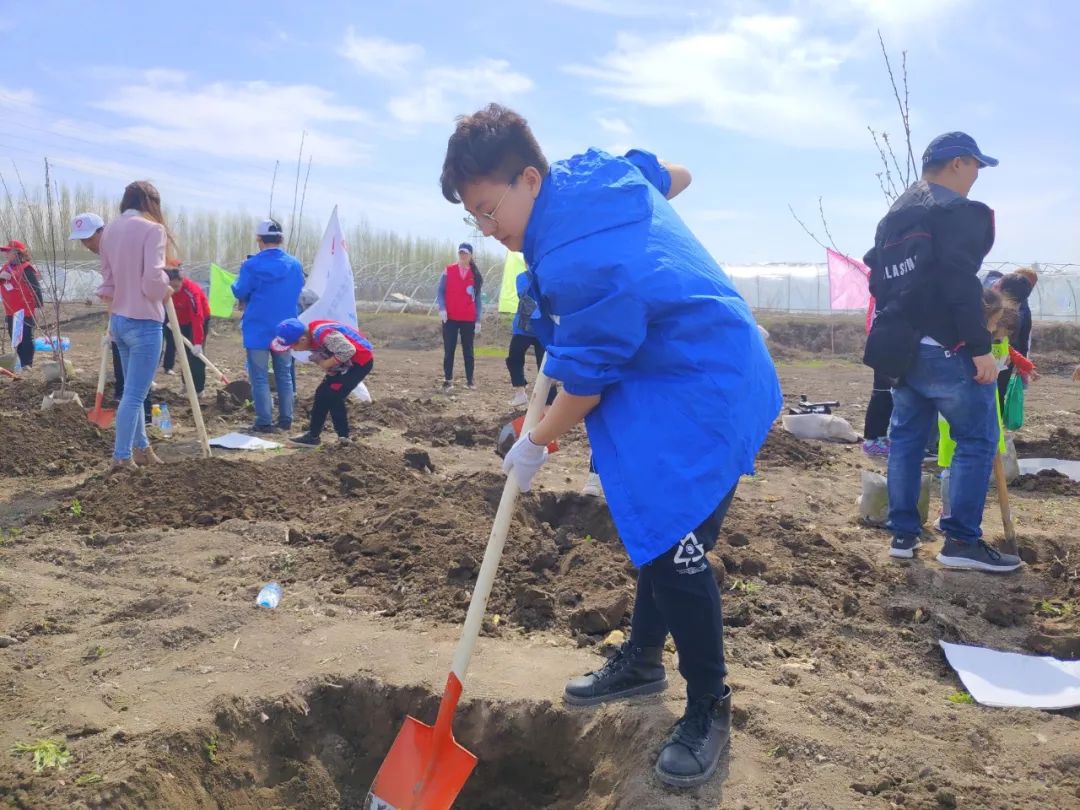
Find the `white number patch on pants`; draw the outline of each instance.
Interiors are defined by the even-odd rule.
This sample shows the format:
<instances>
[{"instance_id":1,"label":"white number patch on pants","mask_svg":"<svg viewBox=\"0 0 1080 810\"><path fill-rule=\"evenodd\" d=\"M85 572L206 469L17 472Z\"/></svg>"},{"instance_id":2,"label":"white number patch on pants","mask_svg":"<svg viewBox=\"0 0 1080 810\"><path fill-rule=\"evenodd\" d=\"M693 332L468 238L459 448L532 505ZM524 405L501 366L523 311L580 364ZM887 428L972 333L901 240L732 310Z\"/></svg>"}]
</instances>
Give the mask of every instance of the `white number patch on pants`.
<instances>
[{"instance_id":1,"label":"white number patch on pants","mask_svg":"<svg viewBox=\"0 0 1080 810\"><path fill-rule=\"evenodd\" d=\"M674 553L673 562L678 574L694 574L706 570L708 566L705 556L704 548L694 532L690 532L681 540Z\"/></svg>"}]
</instances>

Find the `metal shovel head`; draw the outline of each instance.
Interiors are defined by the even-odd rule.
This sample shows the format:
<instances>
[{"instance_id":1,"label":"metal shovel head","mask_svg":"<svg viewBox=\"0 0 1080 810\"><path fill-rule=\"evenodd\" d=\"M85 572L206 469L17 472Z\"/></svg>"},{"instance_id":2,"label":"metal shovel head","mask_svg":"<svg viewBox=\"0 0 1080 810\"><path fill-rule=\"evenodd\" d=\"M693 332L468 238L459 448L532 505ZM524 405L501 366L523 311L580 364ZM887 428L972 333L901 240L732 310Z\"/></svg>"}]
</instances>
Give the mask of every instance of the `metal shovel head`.
<instances>
[{"instance_id":1,"label":"metal shovel head","mask_svg":"<svg viewBox=\"0 0 1080 810\"><path fill-rule=\"evenodd\" d=\"M455 741L452 732L452 720L464 686L455 673L451 672L448 677L435 725L429 726L409 716L405 721L376 776L364 805L365 810L449 810L476 764L477 758Z\"/></svg>"},{"instance_id":2,"label":"metal shovel head","mask_svg":"<svg viewBox=\"0 0 1080 810\"><path fill-rule=\"evenodd\" d=\"M252 399L252 388L250 382L246 380L235 380L224 387L224 390L231 396L241 405Z\"/></svg>"},{"instance_id":3,"label":"metal shovel head","mask_svg":"<svg viewBox=\"0 0 1080 810\"><path fill-rule=\"evenodd\" d=\"M98 394L95 398L95 405L88 413L88 421L98 427L104 429L111 427L115 422L116 411L112 409L106 409L102 407L102 395Z\"/></svg>"},{"instance_id":4,"label":"metal shovel head","mask_svg":"<svg viewBox=\"0 0 1080 810\"><path fill-rule=\"evenodd\" d=\"M405 720L375 779L364 806L366 810L449 810L474 768L478 759L450 736L440 743L435 740L434 728L409 716Z\"/></svg>"}]
</instances>

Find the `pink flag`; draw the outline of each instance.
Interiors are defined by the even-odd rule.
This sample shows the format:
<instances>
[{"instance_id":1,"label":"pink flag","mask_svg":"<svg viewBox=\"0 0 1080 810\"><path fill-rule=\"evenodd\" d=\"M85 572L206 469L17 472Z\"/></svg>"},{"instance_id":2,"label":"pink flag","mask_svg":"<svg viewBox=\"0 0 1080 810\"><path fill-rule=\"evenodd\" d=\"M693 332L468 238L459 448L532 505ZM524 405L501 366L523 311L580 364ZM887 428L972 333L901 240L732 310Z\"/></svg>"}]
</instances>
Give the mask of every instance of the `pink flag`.
<instances>
[{"instance_id":1,"label":"pink flag","mask_svg":"<svg viewBox=\"0 0 1080 810\"><path fill-rule=\"evenodd\" d=\"M870 295L868 286L869 268L863 263L827 248L827 258L830 292L830 309L835 310L865 310L870 302Z\"/></svg>"}]
</instances>

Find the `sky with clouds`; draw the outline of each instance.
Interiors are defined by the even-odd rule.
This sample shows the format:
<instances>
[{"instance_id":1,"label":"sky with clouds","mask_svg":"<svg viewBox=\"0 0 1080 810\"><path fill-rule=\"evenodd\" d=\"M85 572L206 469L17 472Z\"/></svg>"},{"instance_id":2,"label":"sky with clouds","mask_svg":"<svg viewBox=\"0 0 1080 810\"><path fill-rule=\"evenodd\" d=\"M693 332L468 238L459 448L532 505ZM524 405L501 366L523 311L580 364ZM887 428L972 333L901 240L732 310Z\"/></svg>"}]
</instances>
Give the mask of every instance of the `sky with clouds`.
<instances>
[{"instance_id":1,"label":"sky with clouds","mask_svg":"<svg viewBox=\"0 0 1080 810\"><path fill-rule=\"evenodd\" d=\"M818 200L821 196L832 236L844 251L861 256L886 205L876 175L881 165L867 126L886 130L900 145L903 137L875 32L881 29L899 70L899 51L907 50L915 151L941 131L966 129L1002 166L984 172L972 193L997 211L998 239L991 260L1080 262L1080 60L1072 36L1080 23L1080 4L1059 0L1023 4L1005 0L717 0L713 2L638 0L570 0L359 3L330 1L243 3L192 1L186 4L0 0L0 36L7 46L0 81L0 173L15 160L25 177L37 178L47 154L61 179L117 194L132 179L150 177L172 205L265 214L275 161L280 160L275 213L288 216L301 131L313 163L305 211L322 221L338 203L343 217L409 233L457 239L468 235L459 209L442 200L437 181L453 117L495 100L526 114L550 160L594 146L620 151L639 146L691 169L695 182L675 205L713 254L728 262L821 261L822 252L793 220L789 204L819 233Z\"/></svg>"}]
</instances>

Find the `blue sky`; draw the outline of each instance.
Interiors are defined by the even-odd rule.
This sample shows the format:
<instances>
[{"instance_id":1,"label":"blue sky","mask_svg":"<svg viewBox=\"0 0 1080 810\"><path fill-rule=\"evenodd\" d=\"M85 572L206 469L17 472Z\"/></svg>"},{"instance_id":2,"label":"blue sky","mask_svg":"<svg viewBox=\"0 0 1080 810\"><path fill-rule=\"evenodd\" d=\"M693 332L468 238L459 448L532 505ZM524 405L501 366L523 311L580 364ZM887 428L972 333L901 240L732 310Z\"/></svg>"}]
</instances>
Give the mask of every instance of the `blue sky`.
<instances>
[{"instance_id":1,"label":"blue sky","mask_svg":"<svg viewBox=\"0 0 1080 810\"><path fill-rule=\"evenodd\" d=\"M42 154L54 161L60 178L118 194L127 181L149 176L172 205L265 213L274 161L281 159L275 212L288 216L301 130L314 161L305 210L321 222L339 202L343 219L452 239L467 236L459 210L443 201L436 183L453 116L497 99L528 116L549 158L559 159L592 145L610 149L646 148L690 168L695 181L676 206L710 250L723 262L820 261L823 254L787 213L789 203L818 231L817 200L822 195L832 235L843 250L861 256L886 205L875 176L880 164L866 125L902 136L875 33L880 27L893 54L908 50L915 151L940 132L964 128L1002 165L984 172L972 195L995 207L999 232L992 260L1080 262L1080 57L1071 39L1080 25L1080 4L1057 0L1025 4L996 0L796 0L695 3L613 0L352 3L327 1L243 3L15 2L0 0L0 35L7 45L0 80L0 171L7 175L13 158L27 177L39 178Z\"/></svg>"}]
</instances>

